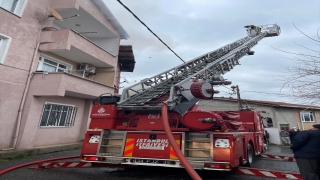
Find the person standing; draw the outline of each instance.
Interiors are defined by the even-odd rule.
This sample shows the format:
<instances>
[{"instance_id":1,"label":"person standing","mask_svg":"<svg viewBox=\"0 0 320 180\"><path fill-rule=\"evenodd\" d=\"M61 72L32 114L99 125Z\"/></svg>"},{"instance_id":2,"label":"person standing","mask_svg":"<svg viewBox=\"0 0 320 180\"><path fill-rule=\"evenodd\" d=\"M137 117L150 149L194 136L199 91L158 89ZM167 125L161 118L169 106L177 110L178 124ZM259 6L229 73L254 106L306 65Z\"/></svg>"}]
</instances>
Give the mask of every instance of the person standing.
<instances>
[{"instance_id":1,"label":"person standing","mask_svg":"<svg viewBox=\"0 0 320 180\"><path fill-rule=\"evenodd\" d=\"M289 145L289 140L290 142L289 136L289 132L282 130L281 129L280 135L282 142L284 145Z\"/></svg>"},{"instance_id":2,"label":"person standing","mask_svg":"<svg viewBox=\"0 0 320 180\"><path fill-rule=\"evenodd\" d=\"M266 144L269 144L269 134L267 130L265 130L265 140Z\"/></svg>"},{"instance_id":3,"label":"person standing","mask_svg":"<svg viewBox=\"0 0 320 180\"><path fill-rule=\"evenodd\" d=\"M294 139L293 144L293 145L289 148L293 150L294 156L299 169L300 173L303 178L303 180L320 180L320 124L313 125L313 127L315 128L297 133Z\"/></svg>"}]
</instances>

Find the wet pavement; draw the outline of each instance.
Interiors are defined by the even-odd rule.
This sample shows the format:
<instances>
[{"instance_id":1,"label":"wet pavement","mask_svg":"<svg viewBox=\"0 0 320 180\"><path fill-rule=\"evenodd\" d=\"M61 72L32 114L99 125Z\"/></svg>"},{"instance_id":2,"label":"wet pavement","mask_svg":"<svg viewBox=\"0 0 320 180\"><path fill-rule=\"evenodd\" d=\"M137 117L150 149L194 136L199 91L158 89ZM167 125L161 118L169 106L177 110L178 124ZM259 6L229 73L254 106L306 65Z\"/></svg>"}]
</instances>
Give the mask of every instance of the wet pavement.
<instances>
[{"instance_id":1,"label":"wet pavement","mask_svg":"<svg viewBox=\"0 0 320 180\"><path fill-rule=\"evenodd\" d=\"M52 169L38 170L23 168L12 171L0 176L0 180L18 180L22 179L35 180L41 179L50 180L86 180L90 179L99 180L124 180L122 179L131 180L187 180L191 179L188 174L184 169L165 168L153 167L135 167L133 168L96 168L74 169L50 168ZM295 162L288 162L279 160L259 158L255 158L252 167L257 168L276 170L282 171L299 172ZM203 170L197 171L202 178L206 180L216 179L219 180L246 180L271 179L252 176L238 175L227 172L208 171ZM79 154L80 150L75 150L73 151L68 151L41 155L27 159L21 160L13 160L8 162L0 163L0 170L19 164L43 159L66 156L70 156ZM292 152L289 147L273 145L269 147L267 154L280 155L286 155L293 156Z\"/></svg>"}]
</instances>

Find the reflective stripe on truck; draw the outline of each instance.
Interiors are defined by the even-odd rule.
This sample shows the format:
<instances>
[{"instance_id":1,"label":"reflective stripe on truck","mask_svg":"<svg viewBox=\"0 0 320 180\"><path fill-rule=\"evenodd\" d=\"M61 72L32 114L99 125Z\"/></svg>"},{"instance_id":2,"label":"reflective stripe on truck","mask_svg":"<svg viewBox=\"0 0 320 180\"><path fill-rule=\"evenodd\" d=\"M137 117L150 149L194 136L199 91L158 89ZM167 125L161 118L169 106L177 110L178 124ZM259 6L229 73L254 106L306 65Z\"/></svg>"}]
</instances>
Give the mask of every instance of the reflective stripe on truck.
<instances>
[{"instance_id":1,"label":"reflective stripe on truck","mask_svg":"<svg viewBox=\"0 0 320 180\"><path fill-rule=\"evenodd\" d=\"M178 158L171 145L170 147L170 159L178 159ZM180 140L175 140L175 141L179 148L181 148L180 144Z\"/></svg>"},{"instance_id":2,"label":"reflective stripe on truck","mask_svg":"<svg viewBox=\"0 0 320 180\"><path fill-rule=\"evenodd\" d=\"M126 142L123 155L126 157L132 157L133 150L134 146L134 139L132 138L128 138L127 137Z\"/></svg>"}]
</instances>

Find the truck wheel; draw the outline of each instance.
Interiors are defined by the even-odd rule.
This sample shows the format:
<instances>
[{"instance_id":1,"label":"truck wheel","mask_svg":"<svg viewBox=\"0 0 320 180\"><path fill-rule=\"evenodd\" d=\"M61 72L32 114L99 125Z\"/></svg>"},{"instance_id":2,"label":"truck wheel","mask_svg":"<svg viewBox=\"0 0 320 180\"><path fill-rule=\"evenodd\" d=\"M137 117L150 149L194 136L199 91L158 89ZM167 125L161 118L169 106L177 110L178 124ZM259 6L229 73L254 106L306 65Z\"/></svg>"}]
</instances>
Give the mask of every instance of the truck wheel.
<instances>
[{"instance_id":1,"label":"truck wheel","mask_svg":"<svg viewBox=\"0 0 320 180\"><path fill-rule=\"evenodd\" d=\"M251 165L253 161L254 155L254 151L252 146L250 145L252 144L248 144L247 149L247 158L248 156L246 164L243 165L246 167L251 167Z\"/></svg>"}]
</instances>

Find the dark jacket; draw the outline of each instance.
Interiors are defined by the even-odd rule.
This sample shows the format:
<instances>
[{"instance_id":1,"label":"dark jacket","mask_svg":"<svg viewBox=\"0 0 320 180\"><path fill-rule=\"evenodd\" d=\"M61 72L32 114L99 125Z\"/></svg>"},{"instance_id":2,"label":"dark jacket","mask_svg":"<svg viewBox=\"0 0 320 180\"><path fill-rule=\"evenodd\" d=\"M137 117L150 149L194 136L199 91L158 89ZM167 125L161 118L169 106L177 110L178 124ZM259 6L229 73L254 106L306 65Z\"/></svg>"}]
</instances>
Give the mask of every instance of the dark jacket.
<instances>
[{"instance_id":1,"label":"dark jacket","mask_svg":"<svg viewBox=\"0 0 320 180\"><path fill-rule=\"evenodd\" d=\"M315 159L320 159L320 131L319 129L317 130L312 130L302 131L296 134L296 135L294 138L293 144L290 149L292 149L294 153L294 157L296 158Z\"/></svg>"},{"instance_id":2,"label":"dark jacket","mask_svg":"<svg viewBox=\"0 0 320 180\"><path fill-rule=\"evenodd\" d=\"M293 140L295 136L297 133L294 131L289 131L289 134L290 140Z\"/></svg>"}]
</instances>

